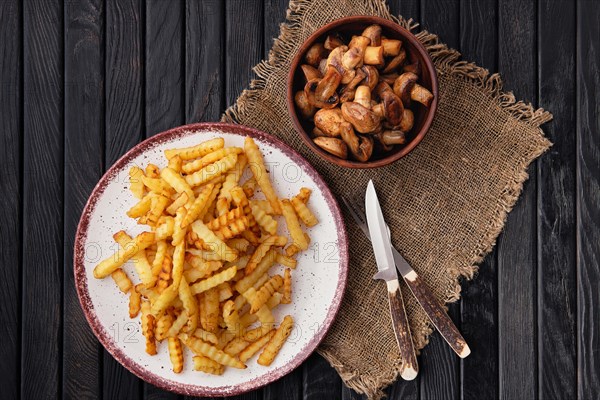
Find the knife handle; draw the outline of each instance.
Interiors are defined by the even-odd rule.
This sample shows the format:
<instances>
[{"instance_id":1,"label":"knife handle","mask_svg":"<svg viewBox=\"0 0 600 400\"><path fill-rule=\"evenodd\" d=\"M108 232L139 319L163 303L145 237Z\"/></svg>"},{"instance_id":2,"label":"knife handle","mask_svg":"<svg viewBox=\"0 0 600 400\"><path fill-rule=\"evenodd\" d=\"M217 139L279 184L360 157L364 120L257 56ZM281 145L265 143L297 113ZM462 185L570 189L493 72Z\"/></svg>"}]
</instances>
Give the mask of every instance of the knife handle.
<instances>
[{"instance_id":1,"label":"knife handle","mask_svg":"<svg viewBox=\"0 0 600 400\"><path fill-rule=\"evenodd\" d=\"M413 342L401 292L400 291L398 279L387 281L387 286L390 311L392 319L394 331L403 362L401 367L400 374L403 379L408 381L414 379L418 373L418 367Z\"/></svg>"},{"instance_id":2,"label":"knife handle","mask_svg":"<svg viewBox=\"0 0 600 400\"><path fill-rule=\"evenodd\" d=\"M423 308L433 324L437 329L445 340L460 358L466 358L470 353L470 349L465 340L460 333L439 302L426 284L418 275L414 270L404 276L404 279L413 294L417 299Z\"/></svg>"}]
</instances>

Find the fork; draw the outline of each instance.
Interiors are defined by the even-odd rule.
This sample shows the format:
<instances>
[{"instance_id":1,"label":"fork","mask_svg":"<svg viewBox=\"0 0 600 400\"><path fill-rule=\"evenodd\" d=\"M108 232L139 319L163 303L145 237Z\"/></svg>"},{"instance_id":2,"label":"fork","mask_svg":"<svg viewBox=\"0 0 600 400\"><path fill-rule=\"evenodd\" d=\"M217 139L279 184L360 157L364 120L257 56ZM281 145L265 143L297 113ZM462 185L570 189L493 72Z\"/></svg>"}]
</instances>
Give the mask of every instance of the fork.
<instances>
[{"instance_id":1,"label":"fork","mask_svg":"<svg viewBox=\"0 0 600 400\"><path fill-rule=\"evenodd\" d=\"M402 256L394 246L392 246L392 252L397 269L412 293L427 315L432 323L437 329L445 340L460 358L466 358L470 353L470 349L466 342L442 306L425 283ZM364 209L360 206L361 202L353 202L342 196L343 202L353 218L366 237L370 240L369 228L367 224ZM391 235L388 225L388 235Z\"/></svg>"}]
</instances>

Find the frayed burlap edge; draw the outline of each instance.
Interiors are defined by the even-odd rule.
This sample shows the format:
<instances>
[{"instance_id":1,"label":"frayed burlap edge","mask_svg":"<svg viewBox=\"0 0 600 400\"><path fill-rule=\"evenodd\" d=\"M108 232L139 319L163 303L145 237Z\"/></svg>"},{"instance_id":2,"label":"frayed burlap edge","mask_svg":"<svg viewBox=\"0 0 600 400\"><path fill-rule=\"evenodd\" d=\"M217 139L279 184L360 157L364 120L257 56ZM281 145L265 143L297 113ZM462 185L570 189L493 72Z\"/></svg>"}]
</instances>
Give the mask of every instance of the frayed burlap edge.
<instances>
[{"instance_id":1,"label":"frayed burlap edge","mask_svg":"<svg viewBox=\"0 0 600 400\"><path fill-rule=\"evenodd\" d=\"M530 163L545 152L553 144L545 138L540 126L552 119L552 114L542 109L535 109L532 104L517 100L512 92L502 92L502 79L498 73L490 74L488 70L470 62L460 60L461 54L457 51L440 42L437 35L424 31L415 34L428 51L439 74L446 73L475 84L496 103L505 112L524 123L539 129L541 134L532 143L529 150L515 167L515 177L505 187L497 209L476 246L462 265L450 270L451 278L455 283L453 288L445 293L445 304L455 302L460 298L461 288L460 282L462 278L469 280L477 274L478 265L492 249L510 213L522 191L524 182L528 179L527 169ZM287 21L281 24L279 37L275 39L267 60L263 60L253 68L258 78L251 81L249 89L244 90L235 103L225 111L221 121L237 123L245 116L253 114L255 102L260 98L260 92L264 90L272 73L280 68L287 68L301 43L299 39L302 19L306 9L310 6L311 0L291 0L287 14ZM395 367L392 373L375 379L362 375L358 371L350 370L328 349L321 346L318 350L337 371L342 379L348 387L371 398L380 398L385 396L383 389L398 378L401 365L400 361ZM413 21L391 15L384 0L365 0L365 4L371 14L392 20L409 30L414 32L419 25ZM413 339L418 350L427 345L429 337L434 330L428 319L425 323L413 330Z\"/></svg>"}]
</instances>

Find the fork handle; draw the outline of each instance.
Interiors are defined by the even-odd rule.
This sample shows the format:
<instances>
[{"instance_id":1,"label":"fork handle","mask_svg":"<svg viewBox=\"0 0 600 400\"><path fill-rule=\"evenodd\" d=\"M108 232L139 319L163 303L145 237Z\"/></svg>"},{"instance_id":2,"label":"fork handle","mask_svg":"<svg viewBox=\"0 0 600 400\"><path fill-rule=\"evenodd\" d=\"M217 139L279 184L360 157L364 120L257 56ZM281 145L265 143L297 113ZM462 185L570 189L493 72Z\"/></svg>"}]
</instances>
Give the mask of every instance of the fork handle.
<instances>
[{"instance_id":1,"label":"fork handle","mask_svg":"<svg viewBox=\"0 0 600 400\"><path fill-rule=\"evenodd\" d=\"M405 281L433 324L437 329L445 340L460 358L466 358L470 353L470 349L465 340L443 308L426 284L414 270L403 276Z\"/></svg>"},{"instance_id":2,"label":"fork handle","mask_svg":"<svg viewBox=\"0 0 600 400\"><path fill-rule=\"evenodd\" d=\"M418 373L418 366L413 342L401 292L400 293L399 282L396 278L395 280L386 281L387 287L390 310L395 335L403 362L401 367L400 374L403 379L408 381L414 379Z\"/></svg>"}]
</instances>

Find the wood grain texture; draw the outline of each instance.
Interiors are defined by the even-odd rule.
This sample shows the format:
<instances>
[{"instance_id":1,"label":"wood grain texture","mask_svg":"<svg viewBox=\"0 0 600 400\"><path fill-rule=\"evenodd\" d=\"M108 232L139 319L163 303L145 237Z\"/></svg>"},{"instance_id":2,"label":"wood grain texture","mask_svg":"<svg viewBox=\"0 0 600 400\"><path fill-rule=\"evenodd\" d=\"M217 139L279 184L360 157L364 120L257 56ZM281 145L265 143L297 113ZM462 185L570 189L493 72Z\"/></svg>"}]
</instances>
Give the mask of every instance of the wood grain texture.
<instances>
[{"instance_id":1,"label":"wood grain texture","mask_svg":"<svg viewBox=\"0 0 600 400\"><path fill-rule=\"evenodd\" d=\"M389 307L394 332L401 358L403 361L400 371L400 376L406 380L413 380L418 373L419 369L417 361L413 342L401 292L400 292L398 279L387 283Z\"/></svg>"},{"instance_id":2,"label":"wood grain texture","mask_svg":"<svg viewBox=\"0 0 600 400\"><path fill-rule=\"evenodd\" d=\"M537 165L533 164L529 170L529 179L525 184L518 202L508 217L504 231L498 242L498 260L499 282L498 290L499 312L499 398L537 398L537 377L538 373L537 356L536 292L537 288L537 201L536 192L537 180L536 175ZM506 90L513 90L518 98L535 102L536 98L536 12L535 1L504 0L499 3L499 72L502 74Z\"/></svg>"},{"instance_id":3,"label":"wood grain texture","mask_svg":"<svg viewBox=\"0 0 600 400\"><path fill-rule=\"evenodd\" d=\"M322 356L314 352L305 362L302 367L302 378L303 386L302 390L303 396L303 400L314 400L340 398L342 389L342 381L337 373Z\"/></svg>"},{"instance_id":4,"label":"wood grain texture","mask_svg":"<svg viewBox=\"0 0 600 400\"><path fill-rule=\"evenodd\" d=\"M104 126L104 15L102 2L98 0L86 0L66 3L64 12L65 58L65 125L64 152L65 156L64 171L64 239L65 245L64 268L64 285L63 368L62 393L65 399L100 398L101 382L99 365L100 347L83 314L75 288L73 269L73 250L75 234L81 213L89 195L103 173Z\"/></svg>"},{"instance_id":5,"label":"wood grain texture","mask_svg":"<svg viewBox=\"0 0 600 400\"><path fill-rule=\"evenodd\" d=\"M3 241L0 251L0 291L2 298L0 302L0 375L2 379L0 390L7 399L15 399L19 397L20 363L20 332L19 328L21 304L20 271L21 258L20 254L22 193L20 179L22 171L21 166L21 115L23 95L21 91L22 77L21 53L23 44L21 18L21 3L17 0L0 2L0 5L0 48L0 75L2 79L2 89L0 93L0 134L2 139L0 149L0 170L4 172L0 184L0 192L5 194L0 201L0 236Z\"/></svg>"},{"instance_id":6,"label":"wood grain texture","mask_svg":"<svg viewBox=\"0 0 600 400\"><path fill-rule=\"evenodd\" d=\"M600 36L600 7L597 2L587 1L578 1L577 20L578 33L577 38L577 109L577 203L578 257L578 322L577 327L578 399L600 398L600 321L598 308L600 303L600 125L598 106L600 102L598 95L600 88L600 44L598 40Z\"/></svg>"},{"instance_id":7,"label":"wood grain texture","mask_svg":"<svg viewBox=\"0 0 600 400\"><path fill-rule=\"evenodd\" d=\"M440 41L447 44L450 47L459 49L459 10L460 12L459 0L420 0L421 8L420 15L422 28L435 33L440 37Z\"/></svg>"},{"instance_id":8,"label":"wood grain texture","mask_svg":"<svg viewBox=\"0 0 600 400\"><path fill-rule=\"evenodd\" d=\"M547 154L540 158L538 171L539 257L538 282L538 334L539 397L543 399L560 399L575 396L577 383L577 355L576 350L577 310L576 253L576 209L575 205L576 189L576 137L573 125L576 101L575 92L576 14L574 2L564 0L539 3L538 11L539 35L539 106L552 111L555 120L544 127L545 133L554 144ZM560 33L555 29L561 26Z\"/></svg>"},{"instance_id":9,"label":"wood grain texture","mask_svg":"<svg viewBox=\"0 0 600 400\"><path fill-rule=\"evenodd\" d=\"M461 362L461 397L466 400L494 399L498 397L498 323L497 252L495 248L480 265L475 279L463 285L460 309L461 319L461 331L472 349L472 354ZM472 61L493 72L497 70L497 27L498 21L496 0L462 0L460 6L460 48L465 60Z\"/></svg>"},{"instance_id":10,"label":"wood grain texture","mask_svg":"<svg viewBox=\"0 0 600 400\"><path fill-rule=\"evenodd\" d=\"M54 398L61 395L61 352L63 257L63 48L62 36L63 12L61 1L35 0L23 4L24 38L23 50L24 84L23 205L22 266L23 270L22 313L21 396L25 398Z\"/></svg>"},{"instance_id":11,"label":"wood grain texture","mask_svg":"<svg viewBox=\"0 0 600 400\"><path fill-rule=\"evenodd\" d=\"M143 100L144 54L143 39L144 35L143 22L143 2L139 0L106 0L106 133L105 165L109 166L144 137L144 113ZM141 381L118 363L111 355L103 351L103 398L108 399L124 398L137 399L141 397L142 388Z\"/></svg>"},{"instance_id":12,"label":"wood grain texture","mask_svg":"<svg viewBox=\"0 0 600 400\"><path fill-rule=\"evenodd\" d=\"M225 108L224 57L224 49L225 9L224 2L213 0L206 1L198 0L186 0L185 19L185 100L185 123L220 120L220 115Z\"/></svg>"}]
</instances>

